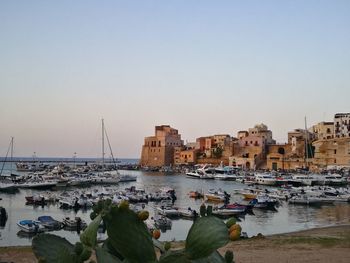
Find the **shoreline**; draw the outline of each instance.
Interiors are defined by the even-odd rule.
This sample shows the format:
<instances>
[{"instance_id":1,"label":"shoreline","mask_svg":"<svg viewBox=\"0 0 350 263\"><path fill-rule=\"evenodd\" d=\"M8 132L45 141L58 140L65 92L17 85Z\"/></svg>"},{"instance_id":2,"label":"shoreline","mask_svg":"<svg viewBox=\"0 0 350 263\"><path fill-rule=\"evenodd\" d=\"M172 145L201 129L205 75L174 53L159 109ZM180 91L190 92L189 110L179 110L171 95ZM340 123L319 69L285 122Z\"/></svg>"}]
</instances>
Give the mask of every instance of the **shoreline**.
<instances>
[{"instance_id":1,"label":"shoreline","mask_svg":"<svg viewBox=\"0 0 350 263\"><path fill-rule=\"evenodd\" d=\"M241 263L266 262L274 263L283 262L319 262L323 263L330 262L348 262L350 258L350 224L337 225L313 228L309 229L279 234L274 234L266 236L259 235L229 243L224 247L219 250L223 255L227 249L233 250L236 263L243 262ZM30 263L38 262L37 261L32 251L31 246L5 246L0 248L0 262ZM184 241L178 241L173 243L172 248L175 249L180 248L184 245Z\"/></svg>"}]
</instances>

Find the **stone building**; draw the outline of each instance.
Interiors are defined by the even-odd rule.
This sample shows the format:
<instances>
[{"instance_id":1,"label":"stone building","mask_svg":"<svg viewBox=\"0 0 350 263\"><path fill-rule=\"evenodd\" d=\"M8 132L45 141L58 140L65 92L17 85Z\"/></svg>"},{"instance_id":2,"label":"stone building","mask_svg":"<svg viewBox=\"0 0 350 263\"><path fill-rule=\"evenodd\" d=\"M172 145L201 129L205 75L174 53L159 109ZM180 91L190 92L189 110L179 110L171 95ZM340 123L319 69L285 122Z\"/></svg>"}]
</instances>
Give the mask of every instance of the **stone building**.
<instances>
[{"instance_id":1,"label":"stone building","mask_svg":"<svg viewBox=\"0 0 350 263\"><path fill-rule=\"evenodd\" d=\"M317 124L312 126L311 129L310 129L313 134L313 138L316 140L330 139L333 138L334 134L334 123L332 122L321 122Z\"/></svg>"},{"instance_id":2,"label":"stone building","mask_svg":"<svg viewBox=\"0 0 350 263\"><path fill-rule=\"evenodd\" d=\"M318 140L312 143L315 148L315 155L313 160L314 164L320 168L326 168L330 166L335 167L333 166L344 167L350 167L350 137L342 137L338 138L328 139L322 140Z\"/></svg>"},{"instance_id":3,"label":"stone building","mask_svg":"<svg viewBox=\"0 0 350 263\"><path fill-rule=\"evenodd\" d=\"M253 127L255 128L249 128L248 130L249 136L255 136L260 137L264 140L266 144L273 144L277 142L272 138L272 131L267 129L269 128L264 124L262 123L263 124L258 124Z\"/></svg>"},{"instance_id":4,"label":"stone building","mask_svg":"<svg viewBox=\"0 0 350 263\"><path fill-rule=\"evenodd\" d=\"M235 166L240 166L246 169L254 169L264 167L266 164L266 154L267 146L276 142L272 137L272 132L268 129L266 125L262 124L254 125L254 128L249 128L248 131L239 131L237 135L238 139L235 143L233 149L233 155L229 159L229 164Z\"/></svg>"},{"instance_id":5,"label":"stone building","mask_svg":"<svg viewBox=\"0 0 350 263\"><path fill-rule=\"evenodd\" d=\"M197 155L198 149L196 149L197 147L197 143L191 142L190 143L186 143L186 145L182 147L175 147L174 160L174 164L177 165L191 165L196 164L197 160Z\"/></svg>"},{"instance_id":6,"label":"stone building","mask_svg":"<svg viewBox=\"0 0 350 263\"><path fill-rule=\"evenodd\" d=\"M341 137L350 137L350 113L336 113L334 119L334 137L340 138Z\"/></svg>"},{"instance_id":7,"label":"stone building","mask_svg":"<svg viewBox=\"0 0 350 263\"><path fill-rule=\"evenodd\" d=\"M294 151L292 151L293 146L289 143L285 144L278 144L268 145L267 163L266 168L270 170L293 170L303 168L309 166L308 160L305 159L303 155L298 154Z\"/></svg>"},{"instance_id":8,"label":"stone building","mask_svg":"<svg viewBox=\"0 0 350 263\"><path fill-rule=\"evenodd\" d=\"M145 137L144 144L142 147L142 150L140 164L142 166L157 167L164 166L168 166L174 164L175 156L175 147L183 147L183 141L181 140L181 136L176 129L172 128L168 125L155 126L155 136Z\"/></svg>"}]
</instances>

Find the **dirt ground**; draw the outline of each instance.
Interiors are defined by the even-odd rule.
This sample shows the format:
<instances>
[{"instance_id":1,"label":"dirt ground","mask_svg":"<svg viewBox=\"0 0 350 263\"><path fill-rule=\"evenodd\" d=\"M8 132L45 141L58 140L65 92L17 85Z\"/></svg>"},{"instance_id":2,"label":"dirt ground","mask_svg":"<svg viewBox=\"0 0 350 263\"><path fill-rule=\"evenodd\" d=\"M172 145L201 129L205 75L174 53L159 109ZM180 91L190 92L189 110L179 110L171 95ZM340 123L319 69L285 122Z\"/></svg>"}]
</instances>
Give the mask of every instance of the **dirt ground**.
<instances>
[{"instance_id":1,"label":"dirt ground","mask_svg":"<svg viewBox=\"0 0 350 263\"><path fill-rule=\"evenodd\" d=\"M311 263L315 262L322 263L330 263L334 262L341 263L350 263L350 225L345 226L338 226L314 229L292 233L262 237L255 237L243 240L232 242L219 251L223 253L228 249L233 250L236 263L296 263L301 262L306 263ZM0 250L0 263L27 263L38 262L32 252L30 247L2 247Z\"/></svg>"},{"instance_id":2,"label":"dirt ground","mask_svg":"<svg viewBox=\"0 0 350 263\"><path fill-rule=\"evenodd\" d=\"M310 263L316 262L321 263L330 263L334 262L341 263L350 263L350 225L345 226L339 226L314 229L291 233L264 237L257 237L230 243L219 251L223 253L226 249L231 249L234 253L235 263L261 263L265 262L274 263L295 263L299 262Z\"/></svg>"}]
</instances>

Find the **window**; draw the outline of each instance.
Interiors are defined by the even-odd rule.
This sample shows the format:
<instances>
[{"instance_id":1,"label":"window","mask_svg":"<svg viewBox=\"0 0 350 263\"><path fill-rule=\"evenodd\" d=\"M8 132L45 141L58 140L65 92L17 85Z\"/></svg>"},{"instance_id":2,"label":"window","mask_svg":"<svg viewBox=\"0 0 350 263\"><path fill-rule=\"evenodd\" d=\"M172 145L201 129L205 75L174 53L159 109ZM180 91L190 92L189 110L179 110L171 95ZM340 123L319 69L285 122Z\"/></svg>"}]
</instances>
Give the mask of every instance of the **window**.
<instances>
[{"instance_id":1,"label":"window","mask_svg":"<svg viewBox=\"0 0 350 263\"><path fill-rule=\"evenodd\" d=\"M337 152L337 150L334 150L334 154L338 153Z\"/></svg>"}]
</instances>

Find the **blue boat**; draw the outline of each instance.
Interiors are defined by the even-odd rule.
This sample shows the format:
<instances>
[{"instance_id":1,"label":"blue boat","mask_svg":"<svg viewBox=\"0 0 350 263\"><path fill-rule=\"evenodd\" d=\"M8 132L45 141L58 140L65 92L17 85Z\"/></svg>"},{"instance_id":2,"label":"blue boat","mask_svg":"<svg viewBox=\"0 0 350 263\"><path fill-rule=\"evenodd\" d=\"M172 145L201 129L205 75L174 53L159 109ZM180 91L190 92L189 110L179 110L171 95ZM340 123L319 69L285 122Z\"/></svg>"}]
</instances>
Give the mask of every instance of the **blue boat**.
<instances>
[{"instance_id":1,"label":"blue boat","mask_svg":"<svg viewBox=\"0 0 350 263\"><path fill-rule=\"evenodd\" d=\"M44 227L44 226L39 223L41 222L30 220L20 220L17 224L22 231L29 233L36 233L43 232L45 228Z\"/></svg>"},{"instance_id":2,"label":"blue boat","mask_svg":"<svg viewBox=\"0 0 350 263\"><path fill-rule=\"evenodd\" d=\"M38 216L38 220L41 224L42 225L49 230L58 230L62 228L62 223L54 219L50 216L40 216L39 218Z\"/></svg>"}]
</instances>

